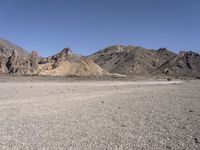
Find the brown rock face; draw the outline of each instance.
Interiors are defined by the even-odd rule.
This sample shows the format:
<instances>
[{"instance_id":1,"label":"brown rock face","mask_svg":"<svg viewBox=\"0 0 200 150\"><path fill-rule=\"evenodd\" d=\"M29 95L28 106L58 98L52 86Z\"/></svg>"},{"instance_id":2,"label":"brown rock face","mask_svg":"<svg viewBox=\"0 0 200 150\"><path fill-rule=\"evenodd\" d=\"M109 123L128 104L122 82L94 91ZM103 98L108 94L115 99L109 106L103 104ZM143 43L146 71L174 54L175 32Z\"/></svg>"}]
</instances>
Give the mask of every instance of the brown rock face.
<instances>
[{"instance_id":1,"label":"brown rock face","mask_svg":"<svg viewBox=\"0 0 200 150\"><path fill-rule=\"evenodd\" d=\"M8 57L7 50L3 48L1 48L0 53L0 73L8 73L8 70L6 66L8 59Z\"/></svg>"},{"instance_id":2,"label":"brown rock face","mask_svg":"<svg viewBox=\"0 0 200 150\"><path fill-rule=\"evenodd\" d=\"M18 50L14 49L11 56L8 58L8 61L6 65L8 69L8 72L11 73L16 73L18 68L19 63L17 51Z\"/></svg>"},{"instance_id":3,"label":"brown rock face","mask_svg":"<svg viewBox=\"0 0 200 150\"><path fill-rule=\"evenodd\" d=\"M59 53L51 57L49 57L46 59L46 63L44 60L39 66L39 75L61 76L101 76L105 74L106 72L92 61L91 59L82 57L78 55L74 55L72 54L70 49L69 48L65 48Z\"/></svg>"},{"instance_id":4,"label":"brown rock face","mask_svg":"<svg viewBox=\"0 0 200 150\"><path fill-rule=\"evenodd\" d=\"M6 64L6 67L8 71L8 73L22 75L32 75L37 74L38 65L39 59L38 55L36 51L33 51L30 55L24 56L19 55L17 51L17 50L14 49L11 56L7 58L9 59L8 60Z\"/></svg>"},{"instance_id":5,"label":"brown rock face","mask_svg":"<svg viewBox=\"0 0 200 150\"><path fill-rule=\"evenodd\" d=\"M50 57L45 58L41 58L39 57L37 52L35 51L31 51L33 52L29 55L23 56L18 54L18 50L14 49L11 55L6 57L4 53L2 51L1 53L0 62L1 72L4 73L8 72L7 73L19 75L39 75L60 76L100 76L104 74L105 73L107 73L97 65L90 59L82 57L78 55L74 55L72 54L70 49L68 48L64 48L61 52L57 54Z\"/></svg>"},{"instance_id":6,"label":"brown rock face","mask_svg":"<svg viewBox=\"0 0 200 150\"><path fill-rule=\"evenodd\" d=\"M22 59L21 57L20 65L19 65L16 73L20 75L37 75L38 73L38 64L40 60L38 56L38 53L36 51L32 51L32 53L27 57Z\"/></svg>"}]
</instances>

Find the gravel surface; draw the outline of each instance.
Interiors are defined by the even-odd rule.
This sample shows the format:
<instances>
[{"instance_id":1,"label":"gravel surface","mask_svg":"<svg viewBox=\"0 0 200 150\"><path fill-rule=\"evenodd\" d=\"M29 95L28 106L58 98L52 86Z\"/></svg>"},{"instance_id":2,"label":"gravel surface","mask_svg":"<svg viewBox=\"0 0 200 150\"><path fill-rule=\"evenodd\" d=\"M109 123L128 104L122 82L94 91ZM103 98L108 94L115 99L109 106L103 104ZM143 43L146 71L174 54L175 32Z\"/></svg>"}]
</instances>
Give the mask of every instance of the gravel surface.
<instances>
[{"instance_id":1,"label":"gravel surface","mask_svg":"<svg viewBox=\"0 0 200 150\"><path fill-rule=\"evenodd\" d=\"M25 82L5 82L0 82L0 149L29 150L41 149L60 150L67 149L86 150L144 150L200 150L200 81L144 81L135 82L131 81L95 81L53 82L49 81Z\"/></svg>"}]
</instances>

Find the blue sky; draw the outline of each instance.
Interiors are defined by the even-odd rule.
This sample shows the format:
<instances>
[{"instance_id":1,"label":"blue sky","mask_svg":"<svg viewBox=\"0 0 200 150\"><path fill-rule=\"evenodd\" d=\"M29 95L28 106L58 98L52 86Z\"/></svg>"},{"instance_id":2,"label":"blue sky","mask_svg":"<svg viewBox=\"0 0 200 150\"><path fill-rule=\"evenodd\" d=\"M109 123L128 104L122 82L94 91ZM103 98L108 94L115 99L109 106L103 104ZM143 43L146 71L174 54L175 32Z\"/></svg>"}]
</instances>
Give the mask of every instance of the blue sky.
<instances>
[{"instance_id":1,"label":"blue sky","mask_svg":"<svg viewBox=\"0 0 200 150\"><path fill-rule=\"evenodd\" d=\"M79 53L83 55L87 55L111 45L119 44L143 46L143 47L157 49L160 47L166 47L171 50L176 52L180 50L191 50L200 52L200 0L0 0L0 36L11 41L28 50L36 50L43 56L51 55L66 47L70 47L74 53Z\"/></svg>"}]
</instances>

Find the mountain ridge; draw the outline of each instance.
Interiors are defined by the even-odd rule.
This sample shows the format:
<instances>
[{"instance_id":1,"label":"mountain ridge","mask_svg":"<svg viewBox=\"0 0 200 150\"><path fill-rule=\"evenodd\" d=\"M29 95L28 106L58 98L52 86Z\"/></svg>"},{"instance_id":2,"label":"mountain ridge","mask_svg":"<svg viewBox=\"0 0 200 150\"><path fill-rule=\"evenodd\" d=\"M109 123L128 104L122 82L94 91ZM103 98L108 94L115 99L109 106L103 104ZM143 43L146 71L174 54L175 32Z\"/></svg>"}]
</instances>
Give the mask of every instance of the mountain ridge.
<instances>
[{"instance_id":1,"label":"mountain ridge","mask_svg":"<svg viewBox=\"0 0 200 150\"><path fill-rule=\"evenodd\" d=\"M166 48L161 48L157 50L151 49L147 49L142 47L136 46L113 45L115 46L110 46L106 48L88 56L89 58L93 59L95 63L96 63L104 69L112 73L113 72L123 74L130 76L150 75L154 76L160 74L172 76L177 76L200 77L200 56L198 53L190 51L186 52L175 53L170 51ZM185 58L180 56L184 54ZM181 65L182 67L177 68Z\"/></svg>"},{"instance_id":2,"label":"mountain ridge","mask_svg":"<svg viewBox=\"0 0 200 150\"><path fill-rule=\"evenodd\" d=\"M161 48L157 50L153 49L149 49L138 46L113 45L108 47L88 56L84 56L72 54L71 49L69 48L65 48L57 54L44 58L45 57L40 57L36 51L29 53L22 48L4 39L0 38L0 73L14 74L23 75L41 75L64 76L101 76L105 75L112 76L130 77L139 76L157 76L162 75L178 77L182 76L200 78L200 57L199 53L194 52L190 51L181 51L180 53L176 53L172 52L166 48Z\"/></svg>"},{"instance_id":3,"label":"mountain ridge","mask_svg":"<svg viewBox=\"0 0 200 150\"><path fill-rule=\"evenodd\" d=\"M0 38L0 49L3 50L1 49L6 49L10 55L14 49L16 49L20 55L26 55L31 54L29 52L17 45L1 37Z\"/></svg>"}]
</instances>

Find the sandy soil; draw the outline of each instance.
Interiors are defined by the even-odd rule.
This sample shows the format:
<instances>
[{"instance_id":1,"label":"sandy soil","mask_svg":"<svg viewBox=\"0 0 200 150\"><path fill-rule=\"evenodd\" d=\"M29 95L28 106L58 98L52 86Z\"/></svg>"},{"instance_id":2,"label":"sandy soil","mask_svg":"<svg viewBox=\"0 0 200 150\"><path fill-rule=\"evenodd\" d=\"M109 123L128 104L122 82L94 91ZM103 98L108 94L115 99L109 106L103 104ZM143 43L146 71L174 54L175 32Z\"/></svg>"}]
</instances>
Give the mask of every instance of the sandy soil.
<instances>
[{"instance_id":1,"label":"sandy soil","mask_svg":"<svg viewBox=\"0 0 200 150\"><path fill-rule=\"evenodd\" d=\"M76 81L70 82L34 81L30 82L20 81L12 81L6 82L5 78L0 79L0 149L53 149L57 150L61 149L94 150L114 149L125 150L138 150L142 149L153 150L164 150L168 149L179 150L196 150L200 149L200 81L173 81L169 82L165 81L141 81L137 82L131 81Z\"/></svg>"}]
</instances>

